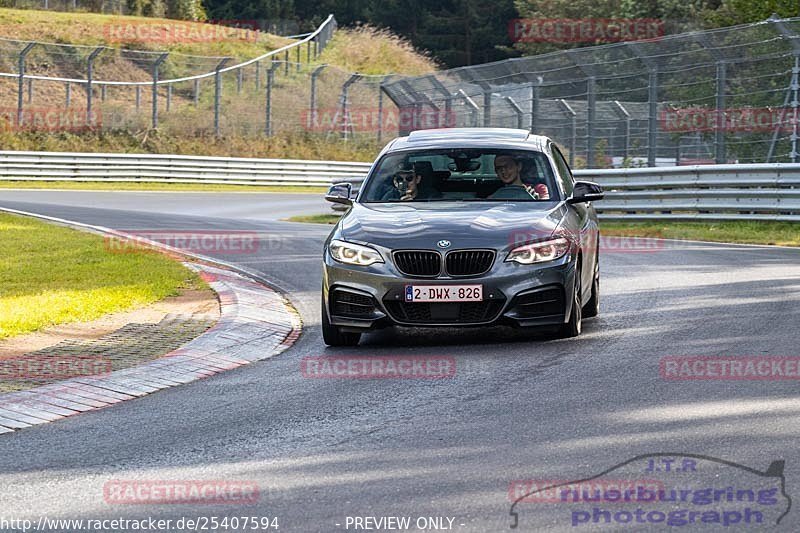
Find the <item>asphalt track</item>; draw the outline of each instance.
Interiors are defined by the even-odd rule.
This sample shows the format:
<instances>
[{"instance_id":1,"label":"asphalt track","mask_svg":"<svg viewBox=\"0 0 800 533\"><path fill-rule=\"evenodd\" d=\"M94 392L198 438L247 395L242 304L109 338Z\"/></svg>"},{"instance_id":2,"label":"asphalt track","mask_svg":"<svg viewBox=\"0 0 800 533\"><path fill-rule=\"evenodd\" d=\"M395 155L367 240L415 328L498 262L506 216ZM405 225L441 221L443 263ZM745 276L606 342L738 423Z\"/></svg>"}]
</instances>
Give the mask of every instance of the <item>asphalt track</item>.
<instances>
[{"instance_id":1,"label":"asphalt track","mask_svg":"<svg viewBox=\"0 0 800 533\"><path fill-rule=\"evenodd\" d=\"M417 517L451 517L453 531L508 531L511 523L509 485L515 480L578 480L597 475L636 456L664 452L677 457L698 454L728 461L711 476L724 485L752 486L773 461L784 460L785 493L795 502L777 526L773 512L761 523L673 527L648 523L608 523L604 531L682 530L698 528L800 531L800 447L800 393L797 380L675 381L661 378L658 363L664 356L800 356L800 250L666 241L638 254L610 249L601 252L602 293L601 316L585 322L582 337L564 341L502 328L465 330L388 330L366 336L357 349L325 349L319 329L320 251L328 227L287 223L276 220L297 212L325 212L322 200L311 195L253 194L50 192L0 190L0 206L127 230L254 230L263 238L258 253L219 256L260 272L286 290L303 317L305 331L296 345L276 358L94 412L0 436L0 518L50 518L83 519L254 516L278 517L281 531L353 531L352 517L408 516L415 531ZM256 480L261 496L251 505L174 504L152 505L110 505L103 498L103 485L112 479L171 480ZM307 379L300 374L301 357L321 355L432 355L456 357L456 374L450 379ZM575 522L574 511L591 505L524 503L518 505L520 531L584 531L595 526ZM688 485L695 473L637 473Z\"/></svg>"}]
</instances>

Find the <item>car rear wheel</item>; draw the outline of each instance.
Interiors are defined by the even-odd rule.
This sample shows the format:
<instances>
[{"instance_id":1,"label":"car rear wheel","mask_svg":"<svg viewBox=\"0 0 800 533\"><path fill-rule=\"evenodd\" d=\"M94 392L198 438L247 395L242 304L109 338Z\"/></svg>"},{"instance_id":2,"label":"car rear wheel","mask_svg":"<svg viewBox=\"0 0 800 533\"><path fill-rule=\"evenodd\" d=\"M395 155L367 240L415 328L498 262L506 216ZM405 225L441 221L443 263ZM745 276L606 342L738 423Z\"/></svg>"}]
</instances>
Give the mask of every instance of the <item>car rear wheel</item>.
<instances>
[{"instance_id":1,"label":"car rear wheel","mask_svg":"<svg viewBox=\"0 0 800 533\"><path fill-rule=\"evenodd\" d=\"M575 273L575 278L574 289L572 297L572 307L569 319L560 329L559 336L566 338L579 336L581 332L582 311L581 298L581 278L580 265L579 263Z\"/></svg>"},{"instance_id":2,"label":"car rear wheel","mask_svg":"<svg viewBox=\"0 0 800 533\"><path fill-rule=\"evenodd\" d=\"M596 317L599 313L600 283L599 260L599 254L598 254L595 261L595 267L590 298L586 305L582 308L582 314L584 318Z\"/></svg>"},{"instance_id":3,"label":"car rear wheel","mask_svg":"<svg viewBox=\"0 0 800 533\"><path fill-rule=\"evenodd\" d=\"M361 333L342 332L337 326L331 324L326 305L325 306L324 295L321 302L322 328L323 340L326 345L334 347L340 347L357 346L360 340Z\"/></svg>"}]
</instances>

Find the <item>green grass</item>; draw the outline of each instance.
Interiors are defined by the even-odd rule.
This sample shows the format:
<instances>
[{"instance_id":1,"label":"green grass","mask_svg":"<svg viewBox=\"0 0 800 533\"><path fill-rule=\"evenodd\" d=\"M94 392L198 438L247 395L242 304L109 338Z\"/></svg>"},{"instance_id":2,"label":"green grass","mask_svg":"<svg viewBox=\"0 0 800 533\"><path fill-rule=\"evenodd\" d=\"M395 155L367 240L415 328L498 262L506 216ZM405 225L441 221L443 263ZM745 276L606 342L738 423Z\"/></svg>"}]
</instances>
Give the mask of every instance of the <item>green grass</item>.
<instances>
[{"instance_id":1,"label":"green grass","mask_svg":"<svg viewBox=\"0 0 800 533\"><path fill-rule=\"evenodd\" d=\"M338 138L328 138L323 134L317 135L306 133L283 134L270 137L260 136L224 136L220 137L150 130L146 135L125 131L73 133L68 132L4 131L0 128L0 145L3 150L32 151L115 153L142 154L165 154L292 159L372 162L382 147L374 139L343 142Z\"/></svg>"},{"instance_id":2,"label":"green grass","mask_svg":"<svg viewBox=\"0 0 800 533\"><path fill-rule=\"evenodd\" d=\"M735 243L754 244L767 244L787 246L800 246L800 223L760 221L693 222L601 222L600 229L602 234L610 235L634 236Z\"/></svg>"},{"instance_id":3,"label":"green grass","mask_svg":"<svg viewBox=\"0 0 800 533\"><path fill-rule=\"evenodd\" d=\"M50 182L16 181L0 181L0 188L27 189L56 189L79 190L126 191L186 191L209 192L300 193L316 193L323 194L327 189L323 187L301 186L273 186L251 185L239 185L188 183L159 183L129 182L110 182L106 183L59 181Z\"/></svg>"},{"instance_id":4,"label":"green grass","mask_svg":"<svg viewBox=\"0 0 800 533\"><path fill-rule=\"evenodd\" d=\"M176 261L156 252L142 250L125 253L114 253L107 248L103 237L45 223L29 218L0 213L0 339L36 331L51 325L92 320L109 313L140 307L178 293L180 288L198 288L206 286L198 276Z\"/></svg>"},{"instance_id":5,"label":"green grass","mask_svg":"<svg viewBox=\"0 0 800 533\"><path fill-rule=\"evenodd\" d=\"M420 75L434 72L437 67L436 62L426 53L414 49L410 42L386 30L367 26L361 26L354 29L339 29L334 33L334 37L319 58L319 63L326 63L353 72L369 75L399 74Z\"/></svg>"},{"instance_id":6,"label":"green grass","mask_svg":"<svg viewBox=\"0 0 800 533\"><path fill-rule=\"evenodd\" d=\"M340 215L328 214L321 214L317 215L308 215L294 216L287 219L288 221L293 222L309 223L328 224L335 224L340 219Z\"/></svg>"},{"instance_id":7,"label":"green grass","mask_svg":"<svg viewBox=\"0 0 800 533\"><path fill-rule=\"evenodd\" d=\"M214 38L193 41L177 39L151 40L147 37L151 32L138 33L127 28L144 25L144 29L162 27L173 30L170 35L183 28L197 32L204 28L212 35L219 35L212 32L218 27L209 28L202 24L163 18L113 15L107 14L0 8L0 33L4 38L56 43L64 43L95 46L104 45L116 48L158 50L208 56L254 57L294 41L270 34L259 34L256 42L256 33L233 32L230 39ZM126 29L128 33L114 33ZM120 40L119 35L124 35L126 40Z\"/></svg>"}]
</instances>

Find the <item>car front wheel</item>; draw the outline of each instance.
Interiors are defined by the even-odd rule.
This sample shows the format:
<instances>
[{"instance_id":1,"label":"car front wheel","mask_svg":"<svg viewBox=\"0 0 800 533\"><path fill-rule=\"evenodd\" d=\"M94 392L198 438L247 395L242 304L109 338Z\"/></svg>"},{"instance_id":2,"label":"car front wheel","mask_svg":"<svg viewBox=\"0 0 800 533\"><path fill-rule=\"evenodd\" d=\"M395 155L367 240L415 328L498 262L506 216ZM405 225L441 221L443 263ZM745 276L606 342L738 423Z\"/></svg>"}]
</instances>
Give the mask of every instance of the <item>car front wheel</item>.
<instances>
[{"instance_id":1,"label":"car front wheel","mask_svg":"<svg viewBox=\"0 0 800 533\"><path fill-rule=\"evenodd\" d=\"M595 261L595 266L590 299L584 307L581 314L586 318L595 317L599 314L600 284L599 259L599 253Z\"/></svg>"},{"instance_id":2,"label":"car front wheel","mask_svg":"<svg viewBox=\"0 0 800 533\"><path fill-rule=\"evenodd\" d=\"M560 336L566 338L579 336L581 332L582 311L581 298L581 273L579 264L575 272L575 278L574 289L572 297L572 307L569 319L560 329Z\"/></svg>"}]
</instances>

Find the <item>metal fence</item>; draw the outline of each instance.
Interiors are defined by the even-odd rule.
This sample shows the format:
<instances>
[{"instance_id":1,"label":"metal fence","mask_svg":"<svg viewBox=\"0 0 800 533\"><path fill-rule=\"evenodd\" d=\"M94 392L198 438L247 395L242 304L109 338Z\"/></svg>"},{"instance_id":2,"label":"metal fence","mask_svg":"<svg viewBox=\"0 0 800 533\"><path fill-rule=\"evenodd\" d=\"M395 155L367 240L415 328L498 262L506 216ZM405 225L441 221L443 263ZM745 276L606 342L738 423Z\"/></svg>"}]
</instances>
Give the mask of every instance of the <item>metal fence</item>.
<instances>
[{"instance_id":1,"label":"metal fence","mask_svg":"<svg viewBox=\"0 0 800 533\"><path fill-rule=\"evenodd\" d=\"M797 162L800 114L800 17L714 30L673 35L651 40L587 47L443 71L423 76L367 76L324 64L320 53L337 24L331 15L311 36L237 65L226 59L154 52L85 47L0 41L0 96L6 103L0 113L13 128L49 129L39 112L59 121L55 106L68 115L62 122L95 120L103 130L140 131L153 127L175 134L259 135L300 134L317 139L380 144L398 134L429 127L466 126L522 127L552 137L565 149L574 168L644 167L720 163Z\"/></svg>"},{"instance_id":2,"label":"metal fence","mask_svg":"<svg viewBox=\"0 0 800 533\"><path fill-rule=\"evenodd\" d=\"M249 132L270 134L270 110L280 103L274 92L278 86L289 88L314 65L336 30L336 20L331 14L315 31L296 41L279 38L246 28L216 27L219 34L200 36L205 39L258 42L274 50L240 62L234 57L201 56L175 52L57 44L0 39L0 126L17 131L34 130L82 131L90 129L135 131L152 127L191 134ZM135 24L155 24L153 41L164 40L171 33L190 36L192 31L208 31L208 26L201 28L194 23L185 21L151 22L140 18ZM127 23L120 22L121 26L107 29L124 39ZM174 28L163 28L164 24L174 24Z\"/></svg>"},{"instance_id":3,"label":"metal fence","mask_svg":"<svg viewBox=\"0 0 800 533\"><path fill-rule=\"evenodd\" d=\"M520 127L552 137L568 150L573 164L578 167L647 166L704 163L798 161L798 73L800 65L800 17L698 32L685 33L648 40L580 48L443 71L433 75L395 80L385 85L386 92L397 106L414 111L414 116L450 125Z\"/></svg>"},{"instance_id":4,"label":"metal fence","mask_svg":"<svg viewBox=\"0 0 800 533\"><path fill-rule=\"evenodd\" d=\"M603 219L728 220L774 220L800 222L800 164L741 164L737 165L702 165L675 167L575 170L575 178L596 181L606 188L606 199L595 204ZM142 154L107 154L3 151L0 155L0 180L24 181L144 182L165 183L198 183L262 185L326 186L343 181L351 182L356 192L370 169L371 163L352 162L206 157Z\"/></svg>"}]
</instances>

